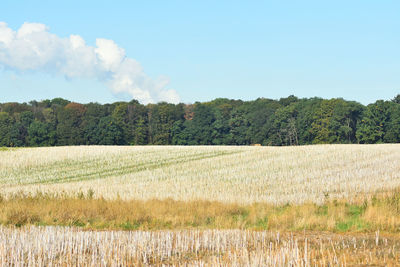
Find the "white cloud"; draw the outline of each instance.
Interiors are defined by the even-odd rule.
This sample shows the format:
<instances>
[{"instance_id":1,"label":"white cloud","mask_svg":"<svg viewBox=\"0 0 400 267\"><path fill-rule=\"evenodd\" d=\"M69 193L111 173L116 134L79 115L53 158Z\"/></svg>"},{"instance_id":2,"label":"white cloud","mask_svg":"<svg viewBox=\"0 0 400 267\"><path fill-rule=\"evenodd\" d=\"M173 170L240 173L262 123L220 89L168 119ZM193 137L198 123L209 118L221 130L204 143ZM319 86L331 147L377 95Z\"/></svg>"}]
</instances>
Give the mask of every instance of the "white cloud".
<instances>
[{"instance_id":1,"label":"white cloud","mask_svg":"<svg viewBox=\"0 0 400 267\"><path fill-rule=\"evenodd\" d=\"M9 28L8 28L6 23L2 22L0 22L0 45L1 43L4 45L9 45L14 38L15 33Z\"/></svg>"},{"instance_id":2,"label":"white cloud","mask_svg":"<svg viewBox=\"0 0 400 267\"><path fill-rule=\"evenodd\" d=\"M27 71L36 71L61 74L68 78L94 78L106 83L114 93L126 93L143 103L152 103L160 101L179 103L179 96L175 90L166 89L169 80L164 78L155 81L145 74L139 62L125 56L125 50L117 45L113 40L101 39L96 39L96 47L88 46L83 38L78 35L72 35L68 38L61 38L49 32L47 25L36 23L24 23L16 32L9 28L6 23L0 21L0 66L20 72Z\"/></svg>"},{"instance_id":3,"label":"white cloud","mask_svg":"<svg viewBox=\"0 0 400 267\"><path fill-rule=\"evenodd\" d=\"M48 30L48 26L47 28L46 25L38 23L29 23L25 22L20 28L17 32L17 38L23 38L30 35L30 34L35 33L45 32Z\"/></svg>"},{"instance_id":4,"label":"white cloud","mask_svg":"<svg viewBox=\"0 0 400 267\"><path fill-rule=\"evenodd\" d=\"M125 57L125 53L124 49L121 48L116 45L114 41L105 39L96 39L96 43L97 47L95 51L101 61L104 68L108 71L116 71L119 67L123 61Z\"/></svg>"},{"instance_id":5,"label":"white cloud","mask_svg":"<svg viewBox=\"0 0 400 267\"><path fill-rule=\"evenodd\" d=\"M70 41L72 49L75 50L86 46L86 44L84 40L81 36L77 35L70 35Z\"/></svg>"}]
</instances>

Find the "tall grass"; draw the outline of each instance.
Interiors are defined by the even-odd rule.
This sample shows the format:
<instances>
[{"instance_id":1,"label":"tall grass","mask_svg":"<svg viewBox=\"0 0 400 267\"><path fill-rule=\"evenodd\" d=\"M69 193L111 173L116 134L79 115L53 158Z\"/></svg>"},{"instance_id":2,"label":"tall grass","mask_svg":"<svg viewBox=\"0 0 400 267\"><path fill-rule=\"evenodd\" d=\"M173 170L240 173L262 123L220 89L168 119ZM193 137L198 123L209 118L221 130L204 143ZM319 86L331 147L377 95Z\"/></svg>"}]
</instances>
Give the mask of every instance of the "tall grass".
<instances>
[{"instance_id":1,"label":"tall grass","mask_svg":"<svg viewBox=\"0 0 400 267\"><path fill-rule=\"evenodd\" d=\"M400 191L394 191L389 194L382 194L365 199L350 203L343 200L328 201L321 205L313 203L277 205L273 205L265 203L256 203L244 205L211 201L176 201L171 199L163 200L107 200L94 198L95 191L77 193L76 197L44 195L37 194L30 196L19 194L0 201L0 224L13 226L36 225L78 226L86 229L129 230L199 229L241 229L291 231L301 231L306 230L340 232L372 232L380 230L385 232L394 233L400 233Z\"/></svg>"}]
</instances>

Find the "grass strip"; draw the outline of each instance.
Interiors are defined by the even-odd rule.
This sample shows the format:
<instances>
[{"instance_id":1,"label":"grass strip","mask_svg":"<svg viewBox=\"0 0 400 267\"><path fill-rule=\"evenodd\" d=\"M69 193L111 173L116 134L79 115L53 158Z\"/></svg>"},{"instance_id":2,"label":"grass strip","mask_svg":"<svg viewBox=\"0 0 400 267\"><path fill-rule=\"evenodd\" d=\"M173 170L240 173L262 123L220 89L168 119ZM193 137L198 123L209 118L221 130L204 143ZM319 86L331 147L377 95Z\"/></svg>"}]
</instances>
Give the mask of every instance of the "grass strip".
<instances>
[{"instance_id":1,"label":"grass strip","mask_svg":"<svg viewBox=\"0 0 400 267\"><path fill-rule=\"evenodd\" d=\"M107 200L95 198L95 192L90 189L87 193L79 192L76 197L64 196L55 196L39 194L32 196L17 194L7 198L2 198L0 202L0 224L17 226L30 225L52 225L81 227L85 229L130 230L198 229L238 229L296 231L305 230L339 232L373 232L378 230L391 233L400 233L400 193L396 191L384 196L374 197L357 204L351 204L344 201L330 201L322 205L311 204L275 206L263 203L244 205L205 201L194 201L186 202L169 199L161 200L128 200Z\"/></svg>"}]
</instances>

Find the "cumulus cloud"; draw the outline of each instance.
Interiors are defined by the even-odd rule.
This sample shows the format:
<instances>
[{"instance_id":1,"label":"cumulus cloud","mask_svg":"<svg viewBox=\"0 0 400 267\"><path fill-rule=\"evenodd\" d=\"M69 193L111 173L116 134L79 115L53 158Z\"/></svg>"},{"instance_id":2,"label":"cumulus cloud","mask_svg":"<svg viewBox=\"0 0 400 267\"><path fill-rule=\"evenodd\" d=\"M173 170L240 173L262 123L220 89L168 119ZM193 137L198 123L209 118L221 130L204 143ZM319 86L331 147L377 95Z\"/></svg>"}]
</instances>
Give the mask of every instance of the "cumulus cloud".
<instances>
[{"instance_id":1,"label":"cumulus cloud","mask_svg":"<svg viewBox=\"0 0 400 267\"><path fill-rule=\"evenodd\" d=\"M38 23L25 23L16 31L12 30L5 22L0 22L0 66L19 72L32 71L61 74L69 79L78 78L91 78L96 79L108 85L115 94L127 94L145 104L163 101L178 103L179 97L176 91L165 87L169 84L168 78L162 77L155 80L145 74L139 62L126 56L124 49L120 47L112 40L96 38L96 46L88 46L83 38L78 35L71 35L67 38L63 38L51 33L46 25Z\"/></svg>"}]
</instances>

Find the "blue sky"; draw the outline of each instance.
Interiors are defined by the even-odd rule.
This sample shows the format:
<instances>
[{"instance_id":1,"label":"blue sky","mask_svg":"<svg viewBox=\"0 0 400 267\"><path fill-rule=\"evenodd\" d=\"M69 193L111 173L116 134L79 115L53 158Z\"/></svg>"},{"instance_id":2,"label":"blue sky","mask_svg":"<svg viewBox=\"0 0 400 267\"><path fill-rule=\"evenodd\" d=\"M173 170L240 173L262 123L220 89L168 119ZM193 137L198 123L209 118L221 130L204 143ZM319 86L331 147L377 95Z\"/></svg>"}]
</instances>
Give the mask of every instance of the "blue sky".
<instances>
[{"instance_id":1,"label":"blue sky","mask_svg":"<svg viewBox=\"0 0 400 267\"><path fill-rule=\"evenodd\" d=\"M150 95L139 98L146 102L176 99L175 92L181 102L207 101L219 97L248 100L262 97L275 99L293 94L300 97L341 97L367 104L379 99L390 99L400 92L400 1L378 1L356 0L352 1L64 1L11 1L2 4L0 20L16 33L25 22L45 24L49 32L64 40L72 34L81 36L89 47L96 48L96 38L109 39L125 51L124 56L140 63L146 83L138 83L138 87L145 86L142 92L151 91ZM137 93L131 88L117 89L107 81L106 72L111 76L122 72L108 69L102 70L101 75L67 75L62 71L49 71L47 67L25 69L10 62L2 63L0 57L0 102L37 100L60 97L84 103L94 101L105 103L131 99ZM169 78L169 83L159 82L159 76ZM164 89L156 89L161 83Z\"/></svg>"}]
</instances>

